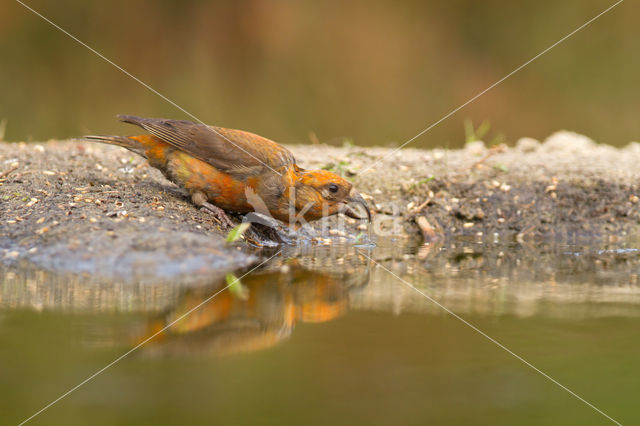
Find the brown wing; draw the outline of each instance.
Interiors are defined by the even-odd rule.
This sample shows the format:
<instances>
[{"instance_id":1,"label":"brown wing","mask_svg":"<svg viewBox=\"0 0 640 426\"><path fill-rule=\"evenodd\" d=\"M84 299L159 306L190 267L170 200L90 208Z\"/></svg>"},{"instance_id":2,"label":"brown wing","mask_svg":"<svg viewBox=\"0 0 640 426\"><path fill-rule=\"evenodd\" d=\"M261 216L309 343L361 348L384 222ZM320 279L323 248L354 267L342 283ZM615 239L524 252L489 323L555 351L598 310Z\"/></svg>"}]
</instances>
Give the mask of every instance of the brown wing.
<instances>
[{"instance_id":1,"label":"brown wing","mask_svg":"<svg viewBox=\"0 0 640 426\"><path fill-rule=\"evenodd\" d=\"M276 171L283 166L295 164L295 160L291 152L273 141L245 131L229 129L181 120L176 120L152 118L144 118L126 115L117 115L121 121L137 125L157 137L183 151L227 173L241 173L245 176L253 175L261 173L268 169Z\"/></svg>"}]
</instances>

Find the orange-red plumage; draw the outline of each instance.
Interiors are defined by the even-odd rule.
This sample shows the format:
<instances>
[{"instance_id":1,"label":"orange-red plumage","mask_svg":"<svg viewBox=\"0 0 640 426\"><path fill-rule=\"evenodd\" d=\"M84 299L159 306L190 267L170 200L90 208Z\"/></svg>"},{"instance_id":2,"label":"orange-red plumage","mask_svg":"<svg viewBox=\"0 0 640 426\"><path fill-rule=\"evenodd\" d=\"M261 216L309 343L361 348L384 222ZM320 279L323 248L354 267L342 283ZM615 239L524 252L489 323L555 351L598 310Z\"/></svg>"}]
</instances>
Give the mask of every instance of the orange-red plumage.
<instances>
[{"instance_id":1,"label":"orange-red plumage","mask_svg":"<svg viewBox=\"0 0 640 426\"><path fill-rule=\"evenodd\" d=\"M359 217L348 206L348 202L358 202L365 208L370 220L370 214L366 204L360 195L352 189L352 185L340 176L325 170L304 170L297 165L293 156L287 149L274 142L252 133L184 121L120 116L123 121L138 125L151 134L127 137L115 136L86 136L87 140L103 142L122 146L147 158L150 165L160 170L171 181L188 190L197 205L215 209L213 206L232 212L243 213L254 211L270 215L284 222L293 222L302 218L307 221L342 212L354 217Z\"/></svg>"}]
</instances>

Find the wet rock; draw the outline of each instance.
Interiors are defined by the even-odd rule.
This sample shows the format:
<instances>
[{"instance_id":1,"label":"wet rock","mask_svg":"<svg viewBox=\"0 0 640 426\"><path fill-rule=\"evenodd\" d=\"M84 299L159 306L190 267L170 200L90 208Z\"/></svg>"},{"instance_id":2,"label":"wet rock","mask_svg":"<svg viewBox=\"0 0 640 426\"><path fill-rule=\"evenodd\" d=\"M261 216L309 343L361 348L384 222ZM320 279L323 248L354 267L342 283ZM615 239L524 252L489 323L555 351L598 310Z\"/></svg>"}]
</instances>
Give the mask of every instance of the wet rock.
<instances>
[{"instance_id":1,"label":"wet rock","mask_svg":"<svg viewBox=\"0 0 640 426\"><path fill-rule=\"evenodd\" d=\"M85 274L94 279L114 279L120 282L163 282L175 280L184 283L210 282L220 278L227 272L252 264L257 258L238 251L225 244L224 238L215 234L207 236L191 232L178 231L167 233L159 233L151 232L147 229L128 226L118 232L99 230L84 230L79 234L69 233L67 238L58 237L40 241L37 245L29 247L35 242L25 238L22 245L6 239L0 241L0 250L7 250L11 263L26 262L51 271L66 273Z\"/></svg>"}]
</instances>

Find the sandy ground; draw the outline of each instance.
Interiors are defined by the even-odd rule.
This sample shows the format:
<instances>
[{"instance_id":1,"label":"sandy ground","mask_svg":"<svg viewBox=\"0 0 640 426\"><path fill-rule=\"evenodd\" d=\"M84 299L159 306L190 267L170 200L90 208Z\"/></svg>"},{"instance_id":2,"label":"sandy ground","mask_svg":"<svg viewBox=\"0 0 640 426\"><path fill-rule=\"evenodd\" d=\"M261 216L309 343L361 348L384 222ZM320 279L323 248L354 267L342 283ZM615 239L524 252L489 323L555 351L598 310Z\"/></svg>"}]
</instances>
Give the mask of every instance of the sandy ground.
<instances>
[{"instance_id":1,"label":"sandy ground","mask_svg":"<svg viewBox=\"0 0 640 426\"><path fill-rule=\"evenodd\" d=\"M640 218L638 206L640 169L636 165L640 159L640 143L633 142L621 149L599 144L582 135L562 131L554 134L542 142L527 138L520 139L514 148L500 146L488 148L480 141L471 143L462 150L425 150L404 149L391 155L388 148L362 148L292 147L296 155L306 165L321 166L327 163L340 164L341 169L357 174L352 178L358 188L373 199L378 213L394 213L402 217L408 232L412 230L410 224L425 218L436 236L470 235L488 237L540 238L567 241L578 239L613 239L636 232ZM385 158L367 170L377 158Z\"/></svg>"},{"instance_id":2,"label":"sandy ground","mask_svg":"<svg viewBox=\"0 0 640 426\"><path fill-rule=\"evenodd\" d=\"M440 239L463 235L478 238L550 239L566 241L590 239L614 239L637 232L639 216L640 143L632 143L622 149L597 144L586 137L568 132L558 132L542 142L522 138L514 148L498 147L486 148L482 142L471 143L463 150L427 150L404 149L392 155L389 148L333 147L318 145L289 147L304 168L330 168L347 176L370 202L374 212L374 225L386 229L395 221L398 231L407 236L425 234L426 238ZM256 258L223 242L225 234L213 218L195 208L182 191L148 166L145 160L123 149L106 145L51 140L45 143L0 143L0 258L5 264L27 260L45 268L132 279L202 279L251 264ZM322 237L352 237L363 230L363 225L347 220L346 230L317 236L313 243L328 243Z\"/></svg>"},{"instance_id":3,"label":"sandy ground","mask_svg":"<svg viewBox=\"0 0 640 426\"><path fill-rule=\"evenodd\" d=\"M0 257L5 263L14 264L26 260L46 269L79 273L125 281L187 280L195 282L215 280L226 272L249 265L257 258L244 253L241 247L227 245L216 222L193 207L179 189L146 165L144 160L131 155L124 149L100 145L86 145L70 142L50 142L42 144L0 144L0 163L3 173L16 169L0 179Z\"/></svg>"}]
</instances>

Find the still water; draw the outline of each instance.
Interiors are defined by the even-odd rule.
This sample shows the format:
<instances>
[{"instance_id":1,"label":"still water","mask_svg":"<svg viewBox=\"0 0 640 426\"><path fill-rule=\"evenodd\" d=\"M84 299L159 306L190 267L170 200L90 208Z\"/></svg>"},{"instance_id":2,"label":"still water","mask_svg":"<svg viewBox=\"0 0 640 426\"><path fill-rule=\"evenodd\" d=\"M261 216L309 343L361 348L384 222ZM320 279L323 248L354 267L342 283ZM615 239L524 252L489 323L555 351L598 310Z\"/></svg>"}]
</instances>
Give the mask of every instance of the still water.
<instances>
[{"instance_id":1,"label":"still water","mask_svg":"<svg viewBox=\"0 0 640 426\"><path fill-rule=\"evenodd\" d=\"M177 283L126 284L97 282L87 277L62 276L29 268L0 270L0 424L17 424L151 336L158 335L29 422L46 425L123 424L379 424L406 425L439 424L612 424L608 419L460 320L467 321L622 424L640 424L640 365L640 252L636 243L583 246L552 244L492 244L458 240L424 247L407 241L379 241L376 247L330 246L292 246L227 290L225 280L196 286ZM165 331L160 330L209 298L207 302Z\"/></svg>"}]
</instances>

